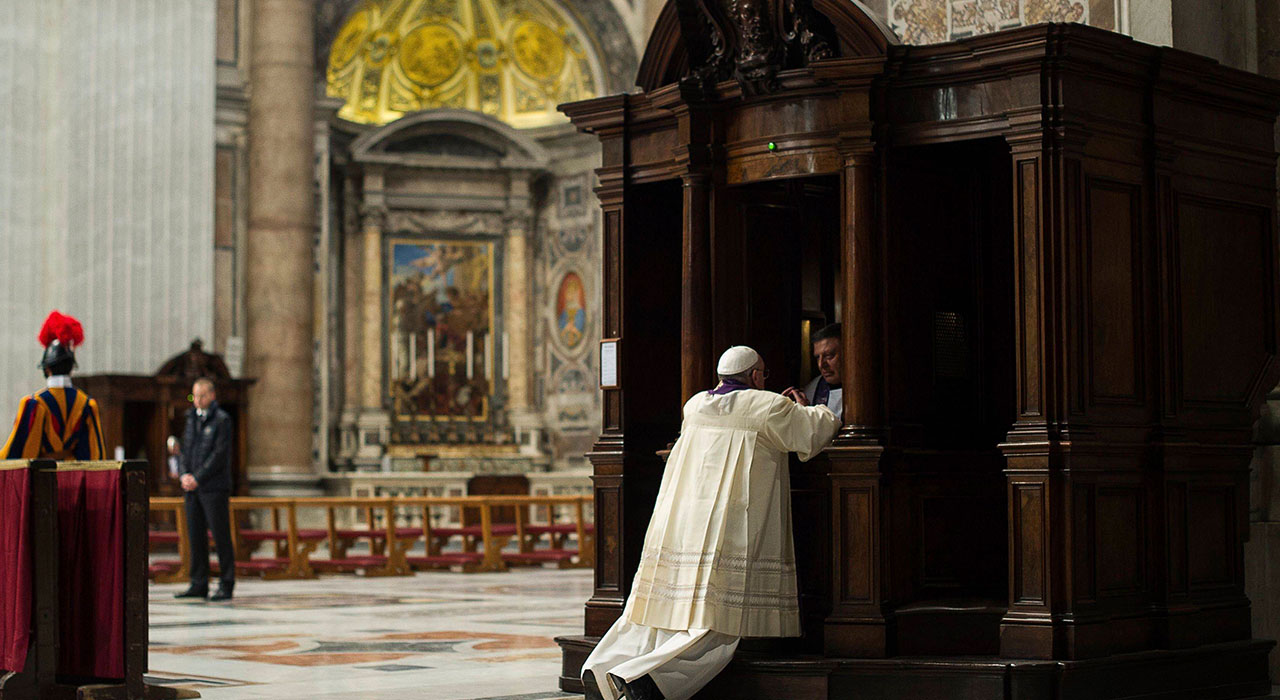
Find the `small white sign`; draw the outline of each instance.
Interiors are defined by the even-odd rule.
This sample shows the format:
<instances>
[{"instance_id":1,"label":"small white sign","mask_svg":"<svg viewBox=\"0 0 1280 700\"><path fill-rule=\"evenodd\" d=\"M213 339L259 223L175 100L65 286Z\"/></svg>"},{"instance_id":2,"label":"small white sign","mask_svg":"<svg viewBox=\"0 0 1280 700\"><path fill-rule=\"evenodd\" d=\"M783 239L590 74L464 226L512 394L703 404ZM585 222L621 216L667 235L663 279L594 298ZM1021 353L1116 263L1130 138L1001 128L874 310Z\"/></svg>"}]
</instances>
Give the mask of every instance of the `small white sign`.
<instances>
[{"instance_id":1,"label":"small white sign","mask_svg":"<svg viewBox=\"0 0 1280 700\"><path fill-rule=\"evenodd\" d=\"M245 350L244 343L244 338L241 336L230 336L226 338L225 344L224 361L228 369L230 375L234 378L238 378L241 376Z\"/></svg>"},{"instance_id":2,"label":"small white sign","mask_svg":"<svg viewBox=\"0 0 1280 700\"><path fill-rule=\"evenodd\" d=\"M618 340L601 340L600 353L600 382L601 388L618 388Z\"/></svg>"}]
</instances>

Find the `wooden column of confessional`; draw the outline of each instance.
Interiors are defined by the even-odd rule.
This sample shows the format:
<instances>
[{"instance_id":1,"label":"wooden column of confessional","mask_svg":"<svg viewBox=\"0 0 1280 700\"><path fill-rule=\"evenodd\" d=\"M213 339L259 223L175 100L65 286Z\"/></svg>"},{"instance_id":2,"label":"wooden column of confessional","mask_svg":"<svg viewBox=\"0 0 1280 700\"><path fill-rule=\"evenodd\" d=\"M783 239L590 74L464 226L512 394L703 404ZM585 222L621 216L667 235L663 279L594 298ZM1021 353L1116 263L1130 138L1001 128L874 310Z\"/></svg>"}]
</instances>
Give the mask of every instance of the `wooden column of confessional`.
<instances>
[{"instance_id":1,"label":"wooden column of confessional","mask_svg":"<svg viewBox=\"0 0 1280 700\"><path fill-rule=\"evenodd\" d=\"M755 345L779 378L773 389L803 382L804 322L842 320L845 425L825 455L791 470L804 637L796 642L744 646L732 668L703 693L707 697L1202 698L1265 695L1268 641L1251 639L1242 577L1251 427L1262 396L1280 377L1277 361L1274 122L1280 106L1280 84L1187 54L1081 25L1039 25L928 47L905 47L855 3L743 0L731 15L707 5L674 0L659 17L638 76L641 93L562 106L577 126L601 138L600 199L604 210L605 338L618 338L619 386L605 389L603 433L593 452L597 516L596 586L582 636L564 638L563 688L577 689L581 661L622 609L663 468L658 453L677 436L681 401L713 383L714 356L730 343Z\"/></svg>"}]
</instances>

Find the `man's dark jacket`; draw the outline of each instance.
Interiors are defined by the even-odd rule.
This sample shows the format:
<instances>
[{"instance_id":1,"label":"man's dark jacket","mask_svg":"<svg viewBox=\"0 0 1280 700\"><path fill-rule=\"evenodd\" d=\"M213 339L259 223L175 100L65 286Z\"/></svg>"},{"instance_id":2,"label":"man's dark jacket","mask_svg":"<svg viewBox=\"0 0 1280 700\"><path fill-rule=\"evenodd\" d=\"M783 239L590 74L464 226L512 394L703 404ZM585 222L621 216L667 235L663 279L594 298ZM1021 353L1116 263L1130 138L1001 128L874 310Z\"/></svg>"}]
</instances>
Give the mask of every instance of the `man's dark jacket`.
<instances>
[{"instance_id":1,"label":"man's dark jacket","mask_svg":"<svg viewBox=\"0 0 1280 700\"><path fill-rule=\"evenodd\" d=\"M194 407L188 410L181 448L181 472L192 474L198 485L197 490L205 493L230 492L232 488L232 478L230 464L232 425L229 415L219 407L216 401L211 403L202 421Z\"/></svg>"}]
</instances>

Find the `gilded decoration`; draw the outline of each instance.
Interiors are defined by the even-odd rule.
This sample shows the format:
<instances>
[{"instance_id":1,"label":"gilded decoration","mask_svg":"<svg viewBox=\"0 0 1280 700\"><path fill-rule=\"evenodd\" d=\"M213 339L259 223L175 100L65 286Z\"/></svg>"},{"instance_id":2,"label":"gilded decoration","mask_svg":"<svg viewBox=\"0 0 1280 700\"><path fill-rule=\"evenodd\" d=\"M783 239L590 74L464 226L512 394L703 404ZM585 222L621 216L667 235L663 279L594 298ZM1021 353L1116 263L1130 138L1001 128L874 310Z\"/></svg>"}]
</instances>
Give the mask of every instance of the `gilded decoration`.
<instances>
[{"instance_id":1,"label":"gilded decoration","mask_svg":"<svg viewBox=\"0 0 1280 700\"><path fill-rule=\"evenodd\" d=\"M567 12L549 0L366 0L344 23L332 45L327 71L327 94L345 99L338 116L360 123L384 124L416 110L446 107L476 110L522 128L562 122L564 118L555 109L559 103L599 96L602 72L595 57L585 49L582 32Z\"/></svg>"},{"instance_id":2,"label":"gilded decoration","mask_svg":"<svg viewBox=\"0 0 1280 700\"><path fill-rule=\"evenodd\" d=\"M494 246L493 242L420 239L391 239L390 250L388 365L389 393L397 419L427 421L486 421L501 359L494 354Z\"/></svg>"},{"instance_id":3,"label":"gilded decoration","mask_svg":"<svg viewBox=\"0 0 1280 700\"><path fill-rule=\"evenodd\" d=\"M1110 30L1116 27L1116 0L890 0L889 17L892 28L909 44L927 44L944 42L1021 26L1050 22L1079 22Z\"/></svg>"}]
</instances>

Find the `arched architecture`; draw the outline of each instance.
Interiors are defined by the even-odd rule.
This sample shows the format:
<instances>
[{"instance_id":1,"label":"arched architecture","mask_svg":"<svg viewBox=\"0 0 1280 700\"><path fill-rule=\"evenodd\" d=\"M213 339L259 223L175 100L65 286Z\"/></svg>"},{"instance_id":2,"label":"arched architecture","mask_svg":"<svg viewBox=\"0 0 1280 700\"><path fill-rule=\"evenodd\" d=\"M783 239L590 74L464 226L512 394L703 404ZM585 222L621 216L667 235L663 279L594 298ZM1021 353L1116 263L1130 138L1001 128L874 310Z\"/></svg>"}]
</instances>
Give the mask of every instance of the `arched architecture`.
<instances>
[{"instance_id":1,"label":"arched architecture","mask_svg":"<svg viewBox=\"0 0 1280 700\"><path fill-rule=\"evenodd\" d=\"M317 249L325 311L317 329L318 351L328 360L320 366L322 449L333 466L327 489L355 488L369 472L396 474L397 491L452 492L473 475L557 472L541 489L586 489L584 454L598 428L598 392L589 378L595 375L594 339L599 337L599 218L589 203L592 170L598 163L598 146L572 129L554 108L561 101L605 93L618 87L618 76L635 72L635 49L622 53L605 32L625 25L615 11L547 0L521 3L392 1L353 5L337 20L323 75L329 97L321 104L318 145L327 176L320 189L327 201Z\"/></svg>"}]
</instances>

